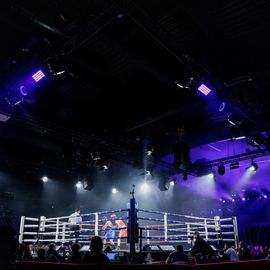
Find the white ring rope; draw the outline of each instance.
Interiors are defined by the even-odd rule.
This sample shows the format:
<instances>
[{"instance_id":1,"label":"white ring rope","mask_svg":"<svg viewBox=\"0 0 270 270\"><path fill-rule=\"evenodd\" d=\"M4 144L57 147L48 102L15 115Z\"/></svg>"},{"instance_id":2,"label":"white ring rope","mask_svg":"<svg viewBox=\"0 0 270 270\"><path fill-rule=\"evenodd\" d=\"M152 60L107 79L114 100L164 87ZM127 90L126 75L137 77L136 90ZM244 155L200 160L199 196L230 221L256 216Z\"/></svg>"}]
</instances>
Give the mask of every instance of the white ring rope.
<instances>
[{"instance_id":1,"label":"white ring rope","mask_svg":"<svg viewBox=\"0 0 270 270\"><path fill-rule=\"evenodd\" d=\"M214 242L221 241L231 241L238 242L238 237L237 222L236 217L226 218L221 218L217 216L213 218L197 217L157 211L138 209L138 212L145 214L143 217L139 216L138 219L140 225L139 227L142 232L141 241L149 244L155 241L164 243L181 242L191 243L190 236L196 231L200 232L205 240ZM70 230L74 224L69 223L69 216L47 218L43 216L39 218L27 217L21 217L20 237L19 238L20 242L30 243L34 243L38 241L43 242L59 242L63 243L67 241L73 241L78 240L83 243L89 243L90 239L95 235L100 235L104 237L108 231L115 231L115 236L111 238L114 240L118 239L119 242L126 243L127 237L121 237L120 232L128 227L102 229L105 222L109 220L113 222L114 219L107 218L106 220L100 217L110 214L120 213L117 219L122 220L127 224L128 216L127 209L119 209L112 211L107 211L84 214L81 215L83 219L79 230ZM163 218L153 217L153 215L158 215ZM224 239L222 236L226 236L233 237ZM76 233L79 234L79 238L75 238Z\"/></svg>"}]
</instances>

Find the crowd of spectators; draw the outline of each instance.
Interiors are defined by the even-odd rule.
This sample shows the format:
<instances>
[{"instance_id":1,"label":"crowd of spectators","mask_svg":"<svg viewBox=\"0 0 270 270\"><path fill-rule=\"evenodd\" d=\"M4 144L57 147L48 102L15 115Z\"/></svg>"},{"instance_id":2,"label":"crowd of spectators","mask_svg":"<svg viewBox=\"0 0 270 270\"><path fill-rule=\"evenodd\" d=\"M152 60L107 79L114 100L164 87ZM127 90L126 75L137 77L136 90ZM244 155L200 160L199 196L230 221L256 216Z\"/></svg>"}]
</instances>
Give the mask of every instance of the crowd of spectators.
<instances>
[{"instance_id":1,"label":"crowd of spectators","mask_svg":"<svg viewBox=\"0 0 270 270\"><path fill-rule=\"evenodd\" d=\"M111 263L103 249L103 240L98 236L93 237L91 241L90 247L88 252L80 252L80 243L67 244L63 244L59 249L54 242L46 246L36 246L21 244L20 245L17 239L17 234L10 225L0 226L0 269L11 270L15 269L16 260L44 262L57 262L90 264L88 263L106 264ZM239 247L235 247L230 243L225 243L224 249L219 252L215 252L209 248L208 244L197 234L195 239L195 243L192 250L185 254L183 246L179 245L177 246L176 250L169 255L165 263L176 263L181 262L185 263L190 262L193 257L197 263L200 258L217 258L221 261L236 261L258 259L270 259L270 246L252 245L247 245L243 242L240 242Z\"/></svg>"}]
</instances>

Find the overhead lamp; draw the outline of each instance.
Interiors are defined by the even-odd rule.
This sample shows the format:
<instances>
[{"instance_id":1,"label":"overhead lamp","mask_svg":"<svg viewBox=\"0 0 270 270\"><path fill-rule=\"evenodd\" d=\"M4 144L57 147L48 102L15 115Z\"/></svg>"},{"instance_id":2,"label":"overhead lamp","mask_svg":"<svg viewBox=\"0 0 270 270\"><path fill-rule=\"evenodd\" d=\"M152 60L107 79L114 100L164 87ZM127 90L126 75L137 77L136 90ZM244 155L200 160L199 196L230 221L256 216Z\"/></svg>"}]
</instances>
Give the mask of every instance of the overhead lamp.
<instances>
[{"instance_id":1,"label":"overhead lamp","mask_svg":"<svg viewBox=\"0 0 270 270\"><path fill-rule=\"evenodd\" d=\"M258 167L257 163L253 162L251 164L247 169L251 171L256 172L257 171L259 167Z\"/></svg>"},{"instance_id":2,"label":"overhead lamp","mask_svg":"<svg viewBox=\"0 0 270 270\"><path fill-rule=\"evenodd\" d=\"M201 84L198 88L198 92L199 91L205 95L206 97L212 90L209 88L204 84Z\"/></svg>"},{"instance_id":3,"label":"overhead lamp","mask_svg":"<svg viewBox=\"0 0 270 270\"><path fill-rule=\"evenodd\" d=\"M80 189L81 187L82 189L83 185L81 181L78 181L75 186L76 186L76 188Z\"/></svg>"},{"instance_id":4,"label":"overhead lamp","mask_svg":"<svg viewBox=\"0 0 270 270\"><path fill-rule=\"evenodd\" d=\"M225 166L222 164L221 163L218 167L218 174L220 175L224 175L225 173Z\"/></svg>"},{"instance_id":5,"label":"overhead lamp","mask_svg":"<svg viewBox=\"0 0 270 270\"><path fill-rule=\"evenodd\" d=\"M35 82L39 82L41 79L45 77L45 75L42 70L38 70L35 74L32 75L32 77Z\"/></svg>"},{"instance_id":6,"label":"overhead lamp","mask_svg":"<svg viewBox=\"0 0 270 270\"><path fill-rule=\"evenodd\" d=\"M48 182L48 177L46 176L42 176L41 180L45 183Z\"/></svg>"},{"instance_id":7,"label":"overhead lamp","mask_svg":"<svg viewBox=\"0 0 270 270\"><path fill-rule=\"evenodd\" d=\"M239 162L235 161L237 162L234 162L230 163L230 168L231 170L236 169L238 169L240 165L239 166Z\"/></svg>"}]
</instances>

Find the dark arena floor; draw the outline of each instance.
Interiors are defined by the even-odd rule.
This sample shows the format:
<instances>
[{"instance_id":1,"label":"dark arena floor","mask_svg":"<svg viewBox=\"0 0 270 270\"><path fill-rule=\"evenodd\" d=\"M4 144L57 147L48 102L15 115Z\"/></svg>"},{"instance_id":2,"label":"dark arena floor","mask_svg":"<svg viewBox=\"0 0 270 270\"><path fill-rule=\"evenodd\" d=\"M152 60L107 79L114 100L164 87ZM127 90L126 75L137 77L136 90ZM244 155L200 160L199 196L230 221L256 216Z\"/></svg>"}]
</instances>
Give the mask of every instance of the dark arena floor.
<instances>
[{"instance_id":1,"label":"dark arena floor","mask_svg":"<svg viewBox=\"0 0 270 270\"><path fill-rule=\"evenodd\" d=\"M270 82L270 0L203 0L67 0L2 0L0 4L0 27L1 31L0 56L0 270L47 269L123 269L143 268L270 269Z\"/></svg>"}]
</instances>

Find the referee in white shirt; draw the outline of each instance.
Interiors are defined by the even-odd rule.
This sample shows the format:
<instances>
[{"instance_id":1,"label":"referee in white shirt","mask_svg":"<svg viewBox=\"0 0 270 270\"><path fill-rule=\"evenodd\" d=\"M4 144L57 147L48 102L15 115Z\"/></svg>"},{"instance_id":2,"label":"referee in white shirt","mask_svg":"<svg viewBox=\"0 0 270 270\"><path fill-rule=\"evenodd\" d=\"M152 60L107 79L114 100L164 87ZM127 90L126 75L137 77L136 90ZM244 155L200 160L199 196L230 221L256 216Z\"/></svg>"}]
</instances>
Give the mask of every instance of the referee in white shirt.
<instances>
[{"instance_id":1,"label":"referee in white shirt","mask_svg":"<svg viewBox=\"0 0 270 270\"><path fill-rule=\"evenodd\" d=\"M69 225L70 231L76 231L70 234L71 239L72 238L75 237L76 239L79 238L80 232L80 231L82 227L81 222L82 224L82 218L80 214L80 209L77 208L74 213L71 214L68 221Z\"/></svg>"}]
</instances>

